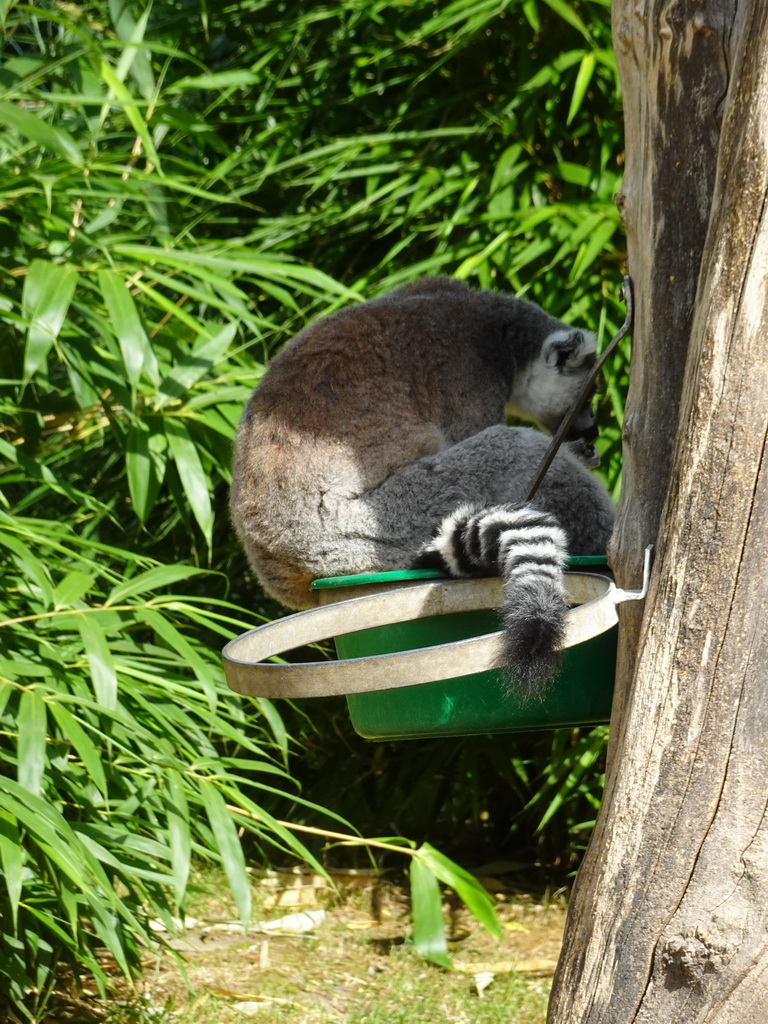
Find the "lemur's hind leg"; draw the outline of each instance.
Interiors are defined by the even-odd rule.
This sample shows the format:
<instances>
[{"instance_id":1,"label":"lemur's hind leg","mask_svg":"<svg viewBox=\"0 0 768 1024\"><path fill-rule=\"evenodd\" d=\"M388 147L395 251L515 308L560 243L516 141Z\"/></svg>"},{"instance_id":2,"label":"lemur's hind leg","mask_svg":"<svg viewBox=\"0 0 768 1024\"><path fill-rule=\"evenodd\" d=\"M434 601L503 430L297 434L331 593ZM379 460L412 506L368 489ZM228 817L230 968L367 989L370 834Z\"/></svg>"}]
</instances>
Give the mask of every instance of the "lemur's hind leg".
<instances>
[{"instance_id":1,"label":"lemur's hind leg","mask_svg":"<svg viewBox=\"0 0 768 1024\"><path fill-rule=\"evenodd\" d=\"M534 429L494 426L434 454L422 458L395 472L378 487L353 500L347 510L351 526L354 519L375 524L373 532L378 540L385 539L380 553L390 550L395 558L412 560L445 518L466 502L481 507L520 502L549 444L549 438ZM569 553L590 554L603 552L612 528L614 513L613 504L599 480L569 451L560 450L537 493L534 506L555 516L565 532Z\"/></svg>"}]
</instances>

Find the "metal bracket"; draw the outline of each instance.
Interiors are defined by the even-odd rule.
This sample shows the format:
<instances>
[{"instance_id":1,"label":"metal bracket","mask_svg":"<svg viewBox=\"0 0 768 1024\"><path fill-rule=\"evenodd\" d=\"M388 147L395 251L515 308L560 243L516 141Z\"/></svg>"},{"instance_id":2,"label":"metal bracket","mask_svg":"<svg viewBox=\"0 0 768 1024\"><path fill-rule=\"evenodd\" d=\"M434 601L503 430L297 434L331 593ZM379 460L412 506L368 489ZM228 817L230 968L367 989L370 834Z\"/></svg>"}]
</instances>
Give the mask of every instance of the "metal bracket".
<instances>
[{"instance_id":1,"label":"metal bracket","mask_svg":"<svg viewBox=\"0 0 768 1024\"><path fill-rule=\"evenodd\" d=\"M644 555L643 581L641 590L623 590L617 587L613 595L614 604L617 604L629 601L643 600L647 596L653 559L654 545L648 545L645 550Z\"/></svg>"}]
</instances>

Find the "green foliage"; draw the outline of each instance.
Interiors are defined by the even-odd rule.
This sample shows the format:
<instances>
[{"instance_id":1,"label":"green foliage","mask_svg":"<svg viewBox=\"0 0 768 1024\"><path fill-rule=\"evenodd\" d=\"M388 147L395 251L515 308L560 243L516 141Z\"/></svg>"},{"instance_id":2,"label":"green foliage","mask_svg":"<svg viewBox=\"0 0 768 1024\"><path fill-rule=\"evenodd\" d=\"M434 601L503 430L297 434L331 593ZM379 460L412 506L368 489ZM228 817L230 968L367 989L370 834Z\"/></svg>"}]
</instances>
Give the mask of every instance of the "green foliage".
<instances>
[{"instance_id":1,"label":"green foliage","mask_svg":"<svg viewBox=\"0 0 768 1024\"><path fill-rule=\"evenodd\" d=\"M192 855L222 863L243 920L249 920L250 894L240 841L228 804L248 812L247 824L258 841L306 858L307 850L257 802L260 792L296 791L285 767L288 740L278 715L267 701L242 702L224 688L216 650L200 639L201 632L224 637L244 625L225 602L209 597L182 596L169 589L202 574L193 567L163 564L79 535L70 525L0 512L0 558L5 586L0 600L0 732L2 813L0 851L5 886L0 895L0 988L19 1003L31 978L37 980L39 1005L43 1004L59 958L92 972L101 986L106 981L94 948L105 947L126 974L138 973L143 946L151 944L150 918L159 918L172 928L172 915L183 913Z\"/></svg>"},{"instance_id":2,"label":"green foliage","mask_svg":"<svg viewBox=\"0 0 768 1024\"><path fill-rule=\"evenodd\" d=\"M245 702L226 691L216 654L223 638L279 610L255 590L231 535L226 509L231 439L244 404L269 355L309 319L426 273L445 273L528 295L558 316L593 327L604 343L624 318L616 297L624 251L613 201L621 146L617 82L606 7L600 0L459 0L440 6L422 0L293 4L262 0L223 4L101 0L88 6L0 3L5 48L0 77L0 613L0 864L2 868L0 978L15 1007L41 1014L59 959L104 981L96 951L105 947L127 974L137 971L150 919L182 912L191 855L221 862L245 919L249 896L235 823L252 834L250 854L312 857L275 818L288 799L298 820L319 813L297 796L289 730L321 749L330 780L348 751L333 725L332 704L307 728L265 702ZM422 792L442 763L457 765L454 796L442 789L454 829L481 807L471 789L494 772L539 819L576 826L600 789L588 766L601 741L564 738L549 743L545 761L498 746L483 770L476 744L425 744L404 759L411 780L388 764L370 817L360 794L348 799L307 778L307 793L367 828ZM620 482L619 439L628 350L623 348L600 403L604 472L611 488ZM458 871L423 846L414 887L425 945L435 947L435 879L462 889Z\"/></svg>"},{"instance_id":3,"label":"green foliage","mask_svg":"<svg viewBox=\"0 0 768 1024\"><path fill-rule=\"evenodd\" d=\"M411 862L410 875L412 907L414 926L414 942L425 957L438 965L450 967L443 925L441 897L439 887L439 880L451 887L475 916L494 935L501 937L501 929L493 908L493 903L488 894L475 878L452 862L429 844L424 842L415 852Z\"/></svg>"},{"instance_id":4,"label":"green foliage","mask_svg":"<svg viewBox=\"0 0 768 1024\"><path fill-rule=\"evenodd\" d=\"M602 794L607 726L586 730L563 730L371 744L353 733L342 700L329 698L322 716L314 715L311 722L287 715L289 730L301 742L302 756L289 759L292 772L319 805L331 807L369 834L394 832L436 845L461 862L475 865L493 863L515 875L518 886L538 891L569 885L581 859ZM318 816L308 808L296 807L290 814L293 820L314 824Z\"/></svg>"}]
</instances>

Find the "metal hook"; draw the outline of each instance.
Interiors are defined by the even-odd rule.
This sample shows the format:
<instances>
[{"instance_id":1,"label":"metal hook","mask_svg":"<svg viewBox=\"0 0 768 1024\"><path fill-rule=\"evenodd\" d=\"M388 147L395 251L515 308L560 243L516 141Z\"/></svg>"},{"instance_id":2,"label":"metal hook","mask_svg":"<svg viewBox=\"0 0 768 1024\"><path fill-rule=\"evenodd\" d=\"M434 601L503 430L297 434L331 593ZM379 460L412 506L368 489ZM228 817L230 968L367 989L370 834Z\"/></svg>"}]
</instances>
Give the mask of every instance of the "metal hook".
<instances>
[{"instance_id":1,"label":"metal hook","mask_svg":"<svg viewBox=\"0 0 768 1024\"><path fill-rule=\"evenodd\" d=\"M623 603L627 601L642 600L647 596L653 559L654 545L648 545L645 550L644 554L643 581L641 590L635 591L616 588L613 598L615 604Z\"/></svg>"}]
</instances>

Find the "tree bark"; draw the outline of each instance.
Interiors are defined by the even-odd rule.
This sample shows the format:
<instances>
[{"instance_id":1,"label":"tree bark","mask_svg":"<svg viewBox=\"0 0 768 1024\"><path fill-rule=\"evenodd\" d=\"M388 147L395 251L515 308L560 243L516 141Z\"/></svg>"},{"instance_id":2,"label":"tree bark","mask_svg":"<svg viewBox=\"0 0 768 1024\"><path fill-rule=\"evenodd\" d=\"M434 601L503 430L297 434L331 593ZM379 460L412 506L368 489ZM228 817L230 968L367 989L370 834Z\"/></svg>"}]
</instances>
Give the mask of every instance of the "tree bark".
<instances>
[{"instance_id":1,"label":"tree bark","mask_svg":"<svg viewBox=\"0 0 768 1024\"><path fill-rule=\"evenodd\" d=\"M563 953L550 1002L549 1024L764 1024L768 1019L768 573L765 560L768 517L768 3L752 0L740 6L707 0L636 8L618 0L616 34L627 103L627 225L630 235L630 267L638 297L627 446L628 466L613 553L622 586L634 584L643 544L656 540L656 564L642 622L622 623L623 658L618 675L606 793L587 857L575 887ZM659 432L675 441L671 460L659 455ZM691 187L677 185L683 167ZM675 116L689 121L679 136Z\"/></svg>"},{"instance_id":2,"label":"tree bark","mask_svg":"<svg viewBox=\"0 0 768 1024\"><path fill-rule=\"evenodd\" d=\"M639 585L644 549L655 540L668 485L702 252L708 228L715 179L723 103L729 80L728 42L736 0L647 0L614 0L614 45L623 84L626 154L623 190L616 198L627 234L629 265L635 292L632 373L623 429L623 494L610 554L619 584L629 589ZM619 654L617 697L614 726L623 712L623 702L633 670L643 610L641 605L629 604L622 609L622 642Z\"/></svg>"}]
</instances>

